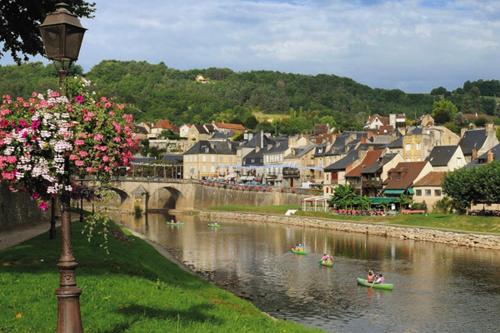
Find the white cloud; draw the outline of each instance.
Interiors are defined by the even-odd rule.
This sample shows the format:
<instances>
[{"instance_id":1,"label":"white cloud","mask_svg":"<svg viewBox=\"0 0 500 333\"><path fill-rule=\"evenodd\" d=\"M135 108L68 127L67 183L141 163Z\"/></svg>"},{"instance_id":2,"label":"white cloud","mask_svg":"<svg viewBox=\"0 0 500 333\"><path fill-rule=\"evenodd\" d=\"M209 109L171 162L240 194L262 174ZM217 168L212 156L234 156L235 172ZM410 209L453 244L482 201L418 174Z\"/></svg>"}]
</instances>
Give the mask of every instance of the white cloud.
<instances>
[{"instance_id":1,"label":"white cloud","mask_svg":"<svg viewBox=\"0 0 500 333\"><path fill-rule=\"evenodd\" d=\"M293 1L248 0L244 1L228 0L171 0L167 1L97 0L96 19L83 21L89 29L79 61L88 68L103 59L135 59L156 62L163 61L173 68L186 68L218 66L237 70L268 69L305 73L330 73L350 77L373 86L405 89L412 91L427 91L433 87L443 85L454 88L468 79L500 77L500 1L488 0L475 0L441 1L440 5L427 5L425 0L397 0L374 1L343 1L313 0Z\"/></svg>"}]
</instances>

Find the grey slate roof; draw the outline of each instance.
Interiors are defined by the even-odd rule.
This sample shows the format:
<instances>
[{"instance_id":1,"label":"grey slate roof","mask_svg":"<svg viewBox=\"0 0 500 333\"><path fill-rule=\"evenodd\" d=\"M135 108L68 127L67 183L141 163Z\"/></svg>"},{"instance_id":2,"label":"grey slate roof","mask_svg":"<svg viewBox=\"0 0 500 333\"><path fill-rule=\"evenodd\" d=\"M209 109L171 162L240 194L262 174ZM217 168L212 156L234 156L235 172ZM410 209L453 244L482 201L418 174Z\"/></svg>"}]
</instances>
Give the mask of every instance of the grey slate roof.
<instances>
[{"instance_id":1,"label":"grey slate roof","mask_svg":"<svg viewBox=\"0 0 500 333\"><path fill-rule=\"evenodd\" d=\"M455 153L458 148L458 146L449 145L447 146L434 146L430 154L427 159L433 167L446 166L447 166L454 153Z\"/></svg>"},{"instance_id":2,"label":"grey slate roof","mask_svg":"<svg viewBox=\"0 0 500 333\"><path fill-rule=\"evenodd\" d=\"M284 138L286 139L280 139L273 145L268 149L265 148L264 150L264 154L270 154L281 153L287 150L288 148L288 138Z\"/></svg>"},{"instance_id":3,"label":"grey slate roof","mask_svg":"<svg viewBox=\"0 0 500 333\"><path fill-rule=\"evenodd\" d=\"M183 155L204 154L215 154L228 155L232 155L236 154L236 143L229 141L216 141L200 140L195 144L187 151Z\"/></svg>"},{"instance_id":4,"label":"grey slate roof","mask_svg":"<svg viewBox=\"0 0 500 333\"><path fill-rule=\"evenodd\" d=\"M162 158L162 160L173 164L182 164L183 162L183 155L179 154L165 154Z\"/></svg>"},{"instance_id":5,"label":"grey slate roof","mask_svg":"<svg viewBox=\"0 0 500 333\"><path fill-rule=\"evenodd\" d=\"M197 130L200 134L206 134L208 135L209 133L203 125L194 125Z\"/></svg>"},{"instance_id":6,"label":"grey slate roof","mask_svg":"<svg viewBox=\"0 0 500 333\"><path fill-rule=\"evenodd\" d=\"M325 143L324 143L317 145L315 148L314 157L317 157L324 156L326 152L327 146Z\"/></svg>"},{"instance_id":7,"label":"grey slate roof","mask_svg":"<svg viewBox=\"0 0 500 333\"><path fill-rule=\"evenodd\" d=\"M388 145L388 148L396 149L401 148L403 148L403 136L401 136L395 140Z\"/></svg>"},{"instance_id":8,"label":"grey slate roof","mask_svg":"<svg viewBox=\"0 0 500 333\"><path fill-rule=\"evenodd\" d=\"M302 147L294 148L293 147L294 154L289 154L291 155L286 156L286 158L299 158L310 152L311 150L315 148L315 146L314 144L310 144Z\"/></svg>"},{"instance_id":9,"label":"grey slate roof","mask_svg":"<svg viewBox=\"0 0 500 333\"><path fill-rule=\"evenodd\" d=\"M256 152L256 150L254 149L243 158L243 165L248 166L258 166L263 165L263 155L262 151Z\"/></svg>"},{"instance_id":10,"label":"grey slate roof","mask_svg":"<svg viewBox=\"0 0 500 333\"><path fill-rule=\"evenodd\" d=\"M482 128L482 129L469 130L465 132L459 143L464 155L471 155L474 148L478 150L482 147L487 137L486 129Z\"/></svg>"},{"instance_id":11,"label":"grey slate roof","mask_svg":"<svg viewBox=\"0 0 500 333\"><path fill-rule=\"evenodd\" d=\"M261 131L253 134L255 135L249 141L242 143L242 147L249 148L254 148L259 147L264 148L268 146L270 144L275 144L275 141L271 139L267 136Z\"/></svg>"},{"instance_id":12,"label":"grey slate roof","mask_svg":"<svg viewBox=\"0 0 500 333\"><path fill-rule=\"evenodd\" d=\"M324 171L329 172L334 171L345 170L345 169L359 158L358 151L356 150L352 150L354 151L349 152L346 156L330 165L325 168Z\"/></svg>"}]
</instances>

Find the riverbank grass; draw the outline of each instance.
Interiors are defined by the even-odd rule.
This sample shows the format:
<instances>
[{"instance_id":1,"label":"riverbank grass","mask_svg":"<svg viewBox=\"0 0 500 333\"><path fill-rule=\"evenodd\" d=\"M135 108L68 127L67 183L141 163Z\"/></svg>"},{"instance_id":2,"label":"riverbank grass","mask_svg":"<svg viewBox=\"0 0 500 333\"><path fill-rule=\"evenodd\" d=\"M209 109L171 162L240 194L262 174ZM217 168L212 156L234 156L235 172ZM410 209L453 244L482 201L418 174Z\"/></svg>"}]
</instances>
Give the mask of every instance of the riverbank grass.
<instances>
[{"instance_id":1,"label":"riverbank grass","mask_svg":"<svg viewBox=\"0 0 500 333\"><path fill-rule=\"evenodd\" d=\"M250 303L235 296L182 270L162 256L144 241L130 235L124 235L116 226L108 244L110 255L106 254L96 239L90 245L82 233L82 224L73 222L73 246L75 255L80 265L77 271L78 284L82 288L81 303L82 319L86 332L116 333L121 332L258 332L321 332L294 323L273 319L260 311ZM0 252L0 328L0 333L55 332L56 312L56 299L54 293L59 278L56 265L59 253L60 239L48 240L47 235L42 235L17 246Z\"/></svg>"},{"instance_id":2,"label":"riverbank grass","mask_svg":"<svg viewBox=\"0 0 500 333\"><path fill-rule=\"evenodd\" d=\"M359 216L337 215L327 212L305 212L299 210L296 215L299 216L325 218L333 221L371 223L409 227L418 227L463 232L472 232L481 233L500 234L500 217L474 216L470 216L451 214L431 214L384 216ZM291 205L287 206L259 206L259 207L239 205L216 206L211 209L216 211L247 212L274 214L283 214L289 209L299 209L299 207Z\"/></svg>"}]
</instances>

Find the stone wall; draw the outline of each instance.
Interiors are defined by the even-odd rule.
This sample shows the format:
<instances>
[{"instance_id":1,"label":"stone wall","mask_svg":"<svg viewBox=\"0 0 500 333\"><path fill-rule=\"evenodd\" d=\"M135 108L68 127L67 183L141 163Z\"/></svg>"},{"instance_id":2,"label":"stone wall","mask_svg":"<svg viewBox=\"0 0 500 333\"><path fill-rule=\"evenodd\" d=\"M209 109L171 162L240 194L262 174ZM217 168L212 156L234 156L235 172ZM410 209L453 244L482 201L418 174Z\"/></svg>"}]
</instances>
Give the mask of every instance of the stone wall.
<instances>
[{"instance_id":1,"label":"stone wall","mask_svg":"<svg viewBox=\"0 0 500 333\"><path fill-rule=\"evenodd\" d=\"M455 246L464 246L476 248L480 248L500 250L500 236L492 235L453 232L422 228L402 227L376 224L353 222L345 222L319 218L315 218L294 216L274 215L250 213L230 212L200 211L200 217L212 220L225 221L245 221L275 223L281 224L313 227L339 231L361 233L386 237L393 237L408 240L428 241L447 244Z\"/></svg>"},{"instance_id":2,"label":"stone wall","mask_svg":"<svg viewBox=\"0 0 500 333\"><path fill-rule=\"evenodd\" d=\"M197 184L195 185L194 206L195 208L200 209L223 205L243 205L260 206L283 205L301 205L301 199L307 197L303 195L291 193L273 192L261 192L236 190L212 187L204 186Z\"/></svg>"},{"instance_id":3,"label":"stone wall","mask_svg":"<svg viewBox=\"0 0 500 333\"><path fill-rule=\"evenodd\" d=\"M0 188L0 230L12 229L21 226L39 223L48 219L47 214L42 213L31 199L26 193L11 193L3 184Z\"/></svg>"}]
</instances>

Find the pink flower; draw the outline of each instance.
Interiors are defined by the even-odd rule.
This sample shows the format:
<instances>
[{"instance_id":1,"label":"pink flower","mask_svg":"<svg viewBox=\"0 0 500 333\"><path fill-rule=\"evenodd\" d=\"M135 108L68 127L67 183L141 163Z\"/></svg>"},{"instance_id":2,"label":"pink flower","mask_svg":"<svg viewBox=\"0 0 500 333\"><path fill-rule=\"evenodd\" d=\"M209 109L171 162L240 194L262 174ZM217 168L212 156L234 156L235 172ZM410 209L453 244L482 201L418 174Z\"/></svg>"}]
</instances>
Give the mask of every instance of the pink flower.
<instances>
[{"instance_id":1,"label":"pink flower","mask_svg":"<svg viewBox=\"0 0 500 333\"><path fill-rule=\"evenodd\" d=\"M77 146L81 146L85 144L86 143L82 140L80 139L76 139L78 140L75 140L75 145Z\"/></svg>"},{"instance_id":2,"label":"pink flower","mask_svg":"<svg viewBox=\"0 0 500 333\"><path fill-rule=\"evenodd\" d=\"M38 205L38 206L42 211L46 211L48 209L48 205L47 202L43 201L39 201L41 202Z\"/></svg>"},{"instance_id":3,"label":"pink flower","mask_svg":"<svg viewBox=\"0 0 500 333\"><path fill-rule=\"evenodd\" d=\"M10 164L12 164L16 163L17 159L15 156L7 156L6 158L6 162Z\"/></svg>"},{"instance_id":4,"label":"pink flower","mask_svg":"<svg viewBox=\"0 0 500 333\"><path fill-rule=\"evenodd\" d=\"M25 121L27 120L21 119L19 121L19 126L24 127L28 127L28 123Z\"/></svg>"},{"instance_id":5,"label":"pink flower","mask_svg":"<svg viewBox=\"0 0 500 333\"><path fill-rule=\"evenodd\" d=\"M80 151L79 154L81 158L84 158L88 156L88 153L85 151Z\"/></svg>"},{"instance_id":6,"label":"pink flower","mask_svg":"<svg viewBox=\"0 0 500 333\"><path fill-rule=\"evenodd\" d=\"M90 174L95 172L95 169L92 167L87 167L86 169L87 173L89 173Z\"/></svg>"},{"instance_id":7,"label":"pink flower","mask_svg":"<svg viewBox=\"0 0 500 333\"><path fill-rule=\"evenodd\" d=\"M99 133L94 135L94 140L98 141L102 141L104 137L102 134Z\"/></svg>"},{"instance_id":8,"label":"pink flower","mask_svg":"<svg viewBox=\"0 0 500 333\"><path fill-rule=\"evenodd\" d=\"M40 127L41 121L39 120L34 120L33 122L32 120L31 128L34 130L38 129L39 125Z\"/></svg>"},{"instance_id":9,"label":"pink flower","mask_svg":"<svg viewBox=\"0 0 500 333\"><path fill-rule=\"evenodd\" d=\"M80 104L83 104L84 100L84 97L81 95L79 95L75 97L75 101Z\"/></svg>"},{"instance_id":10,"label":"pink flower","mask_svg":"<svg viewBox=\"0 0 500 333\"><path fill-rule=\"evenodd\" d=\"M76 155L74 154L71 154L69 158L71 160L77 160L80 158Z\"/></svg>"},{"instance_id":11,"label":"pink flower","mask_svg":"<svg viewBox=\"0 0 500 333\"><path fill-rule=\"evenodd\" d=\"M11 180L15 179L15 176L16 172L14 171L3 171L2 174L3 179L7 180Z\"/></svg>"},{"instance_id":12,"label":"pink flower","mask_svg":"<svg viewBox=\"0 0 500 333\"><path fill-rule=\"evenodd\" d=\"M80 160L76 160L75 163L76 166L80 167L84 165L84 161Z\"/></svg>"},{"instance_id":13,"label":"pink flower","mask_svg":"<svg viewBox=\"0 0 500 333\"><path fill-rule=\"evenodd\" d=\"M109 158L106 154L105 157L104 155L102 159L103 161L104 162L108 162L109 160Z\"/></svg>"},{"instance_id":14,"label":"pink flower","mask_svg":"<svg viewBox=\"0 0 500 333\"><path fill-rule=\"evenodd\" d=\"M32 198L35 200L40 198L40 194L36 192L32 194Z\"/></svg>"}]
</instances>

